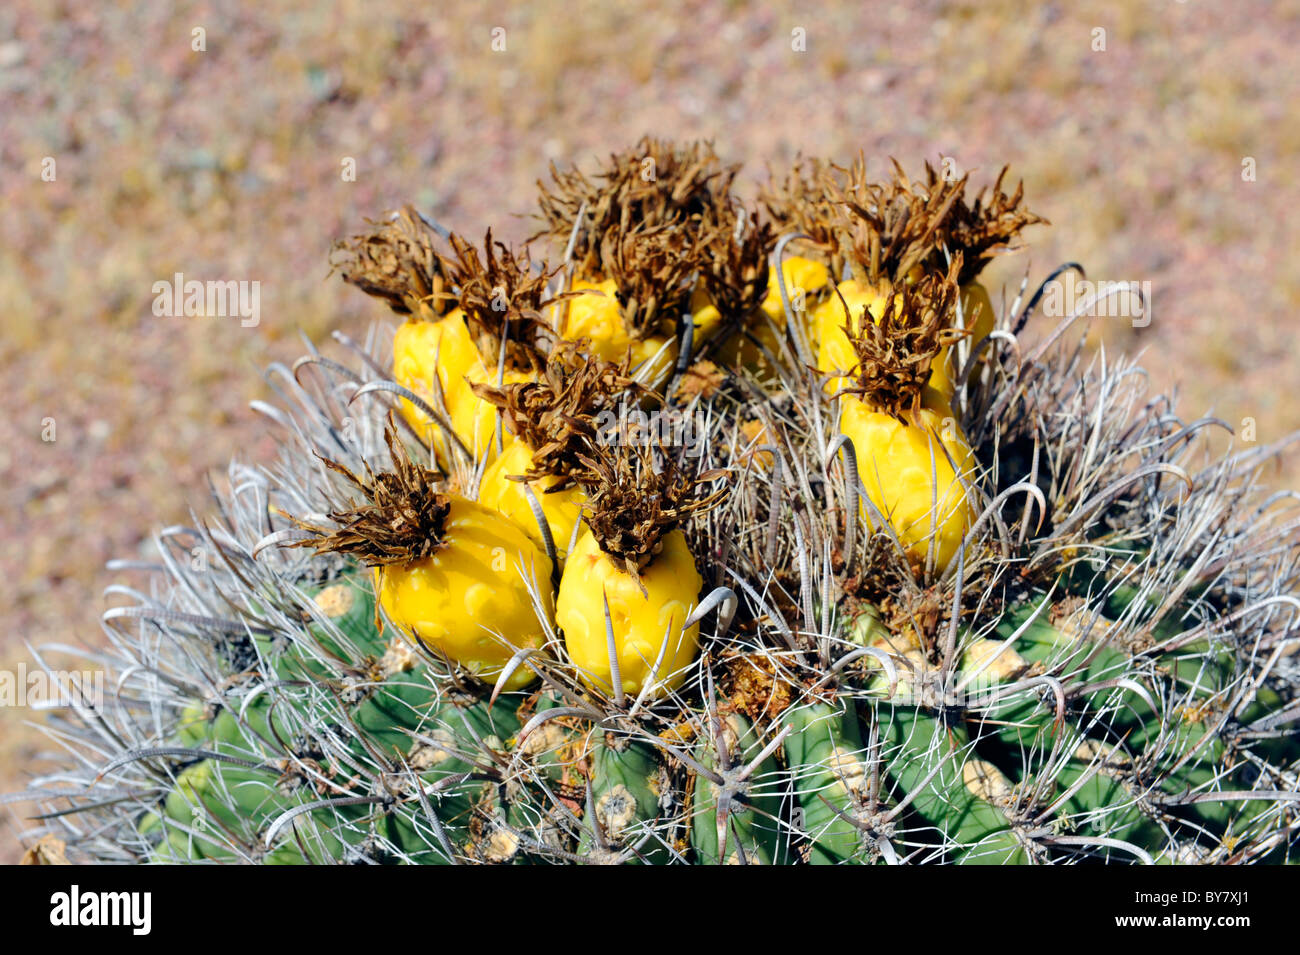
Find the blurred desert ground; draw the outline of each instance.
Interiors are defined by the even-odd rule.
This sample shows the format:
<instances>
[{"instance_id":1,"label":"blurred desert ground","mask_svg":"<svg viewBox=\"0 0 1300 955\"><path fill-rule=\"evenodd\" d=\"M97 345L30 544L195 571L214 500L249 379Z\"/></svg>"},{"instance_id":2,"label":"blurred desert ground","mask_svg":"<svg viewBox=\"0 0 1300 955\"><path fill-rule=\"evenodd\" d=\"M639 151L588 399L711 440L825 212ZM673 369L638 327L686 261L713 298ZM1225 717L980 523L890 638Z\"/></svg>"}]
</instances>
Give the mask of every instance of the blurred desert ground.
<instances>
[{"instance_id":1,"label":"blurred desert ground","mask_svg":"<svg viewBox=\"0 0 1300 955\"><path fill-rule=\"evenodd\" d=\"M105 3L11 0L0 8L0 360L9 412L0 416L3 612L0 667L15 668L31 644L100 642L101 589L114 581L104 561L140 553L151 532L203 507L204 477L235 453L264 460L272 448L248 400L270 397L258 369L301 353L298 329L319 342L336 329L359 336L381 308L326 273L330 241L407 200L459 230L523 238L535 183L549 163L589 162L648 133L713 139L723 157L746 161L750 180L804 152L847 160L861 148L878 163L895 155L913 172L944 154L985 182L1006 162L1024 180L1031 206L1055 224L1032 231L1033 251L1002 263L995 284L1075 258L1098 279L1151 281L1155 304L1149 328L1105 322L1106 349L1145 350L1155 388L1181 384L1185 417L1213 410L1235 426L1252 417L1264 443L1300 426L1293 316L1300 302L1300 81L1300 9L1295 2L1188 2L805 4L531 2L511 4L341 2ZM155 318L152 285L178 272L189 278L260 281L261 321ZM0 791L16 788L46 744L24 724L28 710L0 709ZM19 822L8 821L0 858L13 859ZM341 179L344 157L356 159L356 182ZM190 49L194 28L206 31L206 52ZM1254 158L1257 181L1242 181L1244 158ZM55 181L42 181L43 158L55 159ZM492 50L493 28L504 27L505 51ZM57 440L42 441L44 420L53 418ZM792 50L793 30L804 30L806 50ZM1292 460L1276 480L1300 475Z\"/></svg>"}]
</instances>

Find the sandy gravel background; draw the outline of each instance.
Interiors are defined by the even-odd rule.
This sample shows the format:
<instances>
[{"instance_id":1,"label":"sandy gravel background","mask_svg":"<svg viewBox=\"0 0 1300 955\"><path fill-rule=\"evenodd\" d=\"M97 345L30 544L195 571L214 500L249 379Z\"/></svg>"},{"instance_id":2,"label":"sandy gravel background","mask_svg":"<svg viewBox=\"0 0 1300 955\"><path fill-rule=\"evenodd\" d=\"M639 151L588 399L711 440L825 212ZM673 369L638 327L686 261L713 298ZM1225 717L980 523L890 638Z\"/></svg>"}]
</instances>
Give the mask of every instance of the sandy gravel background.
<instances>
[{"instance_id":1,"label":"sandy gravel background","mask_svg":"<svg viewBox=\"0 0 1300 955\"><path fill-rule=\"evenodd\" d=\"M235 452L256 460L270 452L248 400L269 397L258 369L301 353L298 330L320 341L336 328L360 335L378 307L326 273L329 242L390 207L409 200L457 229L523 237L534 186L549 162L582 162L629 144L642 134L713 138L722 156L745 161L751 179L803 152L848 160L861 149L879 165L894 155L911 171L947 155L982 182L1006 162L1025 182L1030 206L1055 224L1032 232L1033 252L1000 266L999 282L1076 258L1097 278L1151 282L1154 320L1142 330L1105 322L1106 348L1145 349L1155 387L1181 386L1186 417L1213 410L1236 425L1251 417L1263 442L1300 427L1294 316L1300 304L1300 77L1300 7L1295 2L1154 0L1102 3L686 3L624 4L550 0L521 4L342 2L105 3L11 0L0 8L0 363L10 413L0 415L1 667L12 670L28 655L23 642L97 642L108 558L136 555L156 528L183 520L202 499L204 476ZM261 282L261 320L155 318L152 285L179 272L189 278ZM25 724L29 710L0 707L0 792L18 787L44 745ZM12 820L0 836L0 861L16 857ZM1292 482L1300 472L1290 460L1277 479ZM355 182L340 175L346 159L356 161Z\"/></svg>"}]
</instances>

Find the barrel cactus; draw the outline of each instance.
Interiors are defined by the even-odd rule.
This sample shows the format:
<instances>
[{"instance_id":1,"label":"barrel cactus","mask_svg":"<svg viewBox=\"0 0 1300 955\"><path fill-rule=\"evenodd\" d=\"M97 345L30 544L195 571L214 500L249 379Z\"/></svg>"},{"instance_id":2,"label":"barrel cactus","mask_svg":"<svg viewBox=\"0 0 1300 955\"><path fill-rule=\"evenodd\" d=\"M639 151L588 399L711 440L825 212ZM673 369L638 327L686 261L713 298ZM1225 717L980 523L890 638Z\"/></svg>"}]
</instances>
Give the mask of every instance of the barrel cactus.
<instances>
[{"instance_id":1,"label":"barrel cactus","mask_svg":"<svg viewBox=\"0 0 1300 955\"><path fill-rule=\"evenodd\" d=\"M73 861L323 863L999 864L1289 862L1296 838L1300 767L1296 499L1260 484L1276 447L1210 453L1205 434L1224 422L1178 418L1169 398L1148 395L1140 367L1085 348L1082 317L1046 318L1027 281L997 308L978 278L985 263L1042 221L998 181L974 194L965 179L868 179L865 164L802 163L745 205L711 146L646 140L590 173L552 170L528 250L474 244L407 208L338 246L334 263L347 282L388 303L401 324L379 319L362 342L338 333L339 358L312 353L267 373L283 403L255 405L281 436L279 460L267 467L233 463L210 512L158 535L155 562L121 562L132 603L104 613L109 696L75 700L48 723L64 754L16 800L35 804L30 840L57 838Z\"/></svg>"}]
</instances>

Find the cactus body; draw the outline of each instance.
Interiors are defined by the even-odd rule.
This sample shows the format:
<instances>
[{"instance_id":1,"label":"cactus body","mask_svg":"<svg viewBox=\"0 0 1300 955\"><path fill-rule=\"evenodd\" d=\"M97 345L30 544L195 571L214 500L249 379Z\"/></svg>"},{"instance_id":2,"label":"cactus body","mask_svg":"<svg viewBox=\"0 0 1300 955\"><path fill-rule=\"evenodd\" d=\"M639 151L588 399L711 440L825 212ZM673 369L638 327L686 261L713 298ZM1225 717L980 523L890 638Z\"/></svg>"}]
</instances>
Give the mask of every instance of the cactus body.
<instances>
[{"instance_id":1,"label":"cactus body","mask_svg":"<svg viewBox=\"0 0 1300 955\"><path fill-rule=\"evenodd\" d=\"M618 278L574 284L488 242L486 261L458 236L448 240L410 211L356 242L346 276L402 315L389 366L382 346L346 361L303 360L275 466L232 465L210 519L159 533L150 582L116 590L137 602L107 611L109 699L80 699L52 717L56 740L73 752L23 795L38 807L28 837L63 839L73 861L222 863L609 864L1001 864L1294 862L1300 806L1300 672L1294 652L1300 571L1293 498L1260 488L1269 448L1214 456L1199 439L1214 420L1183 422L1128 363L1089 359L1066 321L1030 348L1007 339L1042 318L1034 293L998 324L978 272L1036 219L997 184L977 198L935 172L871 183L863 165L802 168L739 217L731 176L709 148L645 141L592 178L563 172L541 201L545 240L567 251L571 274ZM600 416L634 395L639 410L685 421L699 442L608 443L597 439ZM543 535L518 481L531 465L547 531L563 562L557 593ZM676 365L678 339L690 319L708 363ZM582 350L615 361L630 353L654 395ZM776 263L775 222L800 252ZM421 448L397 435L392 404L412 425ZM428 402L447 422L425 416L394 383ZM776 268L807 310L780 301ZM643 157L655 158L656 180L641 179Z\"/></svg>"}]
</instances>

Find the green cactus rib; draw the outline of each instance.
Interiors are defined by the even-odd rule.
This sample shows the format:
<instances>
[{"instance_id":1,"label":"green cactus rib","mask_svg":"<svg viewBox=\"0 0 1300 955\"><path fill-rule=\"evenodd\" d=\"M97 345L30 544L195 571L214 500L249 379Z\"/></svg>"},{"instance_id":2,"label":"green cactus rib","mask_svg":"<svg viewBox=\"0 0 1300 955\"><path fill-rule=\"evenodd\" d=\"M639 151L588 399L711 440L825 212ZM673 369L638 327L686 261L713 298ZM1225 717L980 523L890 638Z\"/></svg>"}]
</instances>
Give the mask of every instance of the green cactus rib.
<instances>
[{"instance_id":1,"label":"green cactus rib","mask_svg":"<svg viewBox=\"0 0 1300 955\"><path fill-rule=\"evenodd\" d=\"M579 853L587 853L596 850L626 857L626 861L662 865L671 855L655 824L660 814L660 793L665 787L659 752L653 745L641 740L628 741L612 738L598 740L593 746L589 757L590 767L588 826L579 845Z\"/></svg>"},{"instance_id":2,"label":"green cactus rib","mask_svg":"<svg viewBox=\"0 0 1300 955\"><path fill-rule=\"evenodd\" d=\"M1026 848L1018 837L1005 810L980 794L965 775L972 744L964 727L947 723L943 718L919 707L876 704L876 718L882 722L882 737L891 747L884 760L885 772L895 781L911 811L933 827L942 848L953 850L953 861L960 863L1021 864L1030 862ZM919 837L923 833L913 829L912 834Z\"/></svg>"},{"instance_id":3,"label":"green cactus rib","mask_svg":"<svg viewBox=\"0 0 1300 955\"><path fill-rule=\"evenodd\" d=\"M997 726L994 735L1007 746L1022 752L1048 752L1056 735L1087 745L1087 732L1104 731L1097 744L1106 753L1081 759L1073 753L1054 774L1055 789L1071 794L1060 808L1058 819L1072 827L1095 819L1104 822L1104 835L1133 842L1157 853L1166 851L1169 837L1142 812L1142 804L1150 795L1139 779L1123 782L1124 771L1150 754L1159 753L1167 771L1157 774L1154 766L1138 766L1142 774L1160 779L1159 792L1169 796L1205 789L1216 782L1221 789L1251 788L1237 773L1223 779L1226 745L1221 735L1210 733L1214 705L1235 684L1232 652L1201 640L1174 653L1155 656L1157 678L1164 676L1182 704L1173 710L1174 726L1166 726L1141 693L1125 687L1095 693L1099 696L1122 692L1122 701L1089 705L1086 711L1058 727L1051 708L1035 700L1024 700L989 709L983 715L986 722ZM1041 615L1029 622L1039 607L1030 603L998 624L998 634L1005 638L1022 631L1013 648L1028 662L1048 666L1073 686L1086 687L1132 672L1131 658L1117 648L1062 632ZM1189 805L1189 814L1219 836L1230 835L1234 822L1242 825L1274 808L1264 801L1206 802ZM1263 717L1283 704L1278 694L1264 693L1246 710L1247 719Z\"/></svg>"},{"instance_id":4,"label":"green cactus rib","mask_svg":"<svg viewBox=\"0 0 1300 955\"><path fill-rule=\"evenodd\" d=\"M813 864L840 864L862 854L863 836L852 821L866 797L868 769L856 709L851 700L841 700L836 703L815 703L791 708L782 715L782 722L793 729L784 744L785 759L796 805L801 815L801 828L810 844L808 861Z\"/></svg>"},{"instance_id":5,"label":"green cactus rib","mask_svg":"<svg viewBox=\"0 0 1300 955\"><path fill-rule=\"evenodd\" d=\"M695 775L690 820L690 843L696 863L708 865L729 864L784 864L788 862L789 833L782 816L781 777L774 756L764 756L765 747L748 718L734 713L708 720L711 725L694 750L694 757L707 773Z\"/></svg>"}]
</instances>

